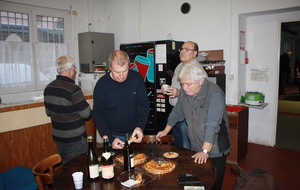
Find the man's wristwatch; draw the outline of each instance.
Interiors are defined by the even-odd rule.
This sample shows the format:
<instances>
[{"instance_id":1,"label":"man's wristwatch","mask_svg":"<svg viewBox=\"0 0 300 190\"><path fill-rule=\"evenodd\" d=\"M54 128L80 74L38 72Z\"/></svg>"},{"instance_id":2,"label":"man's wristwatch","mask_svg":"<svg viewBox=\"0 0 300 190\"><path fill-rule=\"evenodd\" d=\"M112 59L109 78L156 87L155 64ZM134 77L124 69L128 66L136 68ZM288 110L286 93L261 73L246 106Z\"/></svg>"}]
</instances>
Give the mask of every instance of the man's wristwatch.
<instances>
[{"instance_id":1,"label":"man's wristwatch","mask_svg":"<svg viewBox=\"0 0 300 190\"><path fill-rule=\"evenodd\" d=\"M202 152L206 154L208 154L209 153L207 149L202 149Z\"/></svg>"}]
</instances>

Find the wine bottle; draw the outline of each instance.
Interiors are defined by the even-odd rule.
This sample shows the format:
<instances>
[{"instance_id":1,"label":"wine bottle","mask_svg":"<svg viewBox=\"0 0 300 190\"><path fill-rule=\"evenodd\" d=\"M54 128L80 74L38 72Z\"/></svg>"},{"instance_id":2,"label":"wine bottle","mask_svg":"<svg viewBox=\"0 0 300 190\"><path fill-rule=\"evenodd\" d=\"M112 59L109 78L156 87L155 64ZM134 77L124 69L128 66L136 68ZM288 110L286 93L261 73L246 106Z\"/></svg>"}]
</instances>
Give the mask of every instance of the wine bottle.
<instances>
[{"instance_id":1,"label":"wine bottle","mask_svg":"<svg viewBox=\"0 0 300 190\"><path fill-rule=\"evenodd\" d=\"M124 171L130 172L134 170L134 165L135 167L134 160L134 155L131 147L129 142L128 142L129 140L127 132L126 135L125 146L123 150L124 164Z\"/></svg>"},{"instance_id":2,"label":"wine bottle","mask_svg":"<svg viewBox=\"0 0 300 190\"><path fill-rule=\"evenodd\" d=\"M102 171L102 178L108 180L113 178L114 176L114 166L113 159L111 153L109 149L109 141L108 136L103 136L103 152L101 157L101 161L100 163Z\"/></svg>"},{"instance_id":3,"label":"wine bottle","mask_svg":"<svg viewBox=\"0 0 300 190\"><path fill-rule=\"evenodd\" d=\"M99 165L98 158L95 152L93 144L93 138L92 136L88 136L87 140L88 142L87 163L89 176L89 178L93 180L99 177Z\"/></svg>"}]
</instances>

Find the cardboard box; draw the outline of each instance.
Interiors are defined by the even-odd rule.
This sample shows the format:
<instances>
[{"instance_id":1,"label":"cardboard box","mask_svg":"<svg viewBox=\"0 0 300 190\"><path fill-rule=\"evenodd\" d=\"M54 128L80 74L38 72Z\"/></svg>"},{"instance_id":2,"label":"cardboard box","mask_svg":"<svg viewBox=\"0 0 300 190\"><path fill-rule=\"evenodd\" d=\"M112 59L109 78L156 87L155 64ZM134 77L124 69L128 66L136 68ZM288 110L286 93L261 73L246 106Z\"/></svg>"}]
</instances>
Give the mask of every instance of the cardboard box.
<instances>
[{"instance_id":1,"label":"cardboard box","mask_svg":"<svg viewBox=\"0 0 300 190\"><path fill-rule=\"evenodd\" d=\"M210 60L214 61L219 60L224 60L223 55L223 50L202 50L204 51L199 51L199 53L206 52L204 53L208 53L208 55L206 57L206 61Z\"/></svg>"}]
</instances>

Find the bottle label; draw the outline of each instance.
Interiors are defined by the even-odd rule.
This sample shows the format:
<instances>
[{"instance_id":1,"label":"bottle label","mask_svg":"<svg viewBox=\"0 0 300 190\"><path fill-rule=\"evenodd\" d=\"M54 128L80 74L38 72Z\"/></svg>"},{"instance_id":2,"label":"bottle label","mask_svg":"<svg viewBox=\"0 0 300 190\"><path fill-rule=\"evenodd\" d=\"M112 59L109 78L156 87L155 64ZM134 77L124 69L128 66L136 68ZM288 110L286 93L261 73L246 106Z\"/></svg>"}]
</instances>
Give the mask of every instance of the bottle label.
<instances>
[{"instance_id":1,"label":"bottle label","mask_svg":"<svg viewBox=\"0 0 300 190\"><path fill-rule=\"evenodd\" d=\"M135 165L134 159L134 155L132 153L130 156L131 167L132 169Z\"/></svg>"},{"instance_id":2,"label":"bottle label","mask_svg":"<svg viewBox=\"0 0 300 190\"><path fill-rule=\"evenodd\" d=\"M93 178L97 178L99 175L99 168L98 164L94 164L96 165L89 165L89 174L90 176L88 177Z\"/></svg>"},{"instance_id":3,"label":"bottle label","mask_svg":"<svg viewBox=\"0 0 300 190\"><path fill-rule=\"evenodd\" d=\"M102 170L102 178L106 179L110 179L114 177L114 166L113 164L111 165L103 165L101 166Z\"/></svg>"},{"instance_id":4,"label":"bottle label","mask_svg":"<svg viewBox=\"0 0 300 190\"><path fill-rule=\"evenodd\" d=\"M105 152L101 155L107 160L111 157L111 153L109 152Z\"/></svg>"}]
</instances>

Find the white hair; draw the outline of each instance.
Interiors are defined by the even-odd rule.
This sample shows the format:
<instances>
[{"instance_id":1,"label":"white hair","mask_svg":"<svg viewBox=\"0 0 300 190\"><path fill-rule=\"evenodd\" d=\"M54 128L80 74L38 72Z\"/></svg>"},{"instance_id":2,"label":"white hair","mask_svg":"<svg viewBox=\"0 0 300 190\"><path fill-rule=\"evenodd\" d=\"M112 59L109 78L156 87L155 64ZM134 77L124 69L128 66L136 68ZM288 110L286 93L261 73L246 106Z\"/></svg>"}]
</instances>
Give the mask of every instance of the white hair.
<instances>
[{"instance_id":1,"label":"white hair","mask_svg":"<svg viewBox=\"0 0 300 190\"><path fill-rule=\"evenodd\" d=\"M60 73L67 70L71 69L73 65L74 66L75 64L74 59L72 57L68 56L62 56L58 58L57 57L56 64L57 72Z\"/></svg>"},{"instance_id":2,"label":"white hair","mask_svg":"<svg viewBox=\"0 0 300 190\"><path fill-rule=\"evenodd\" d=\"M183 79L189 79L195 81L199 81L204 79L207 78L207 74L197 66L193 64L183 64L179 71L178 80L181 81Z\"/></svg>"}]
</instances>

